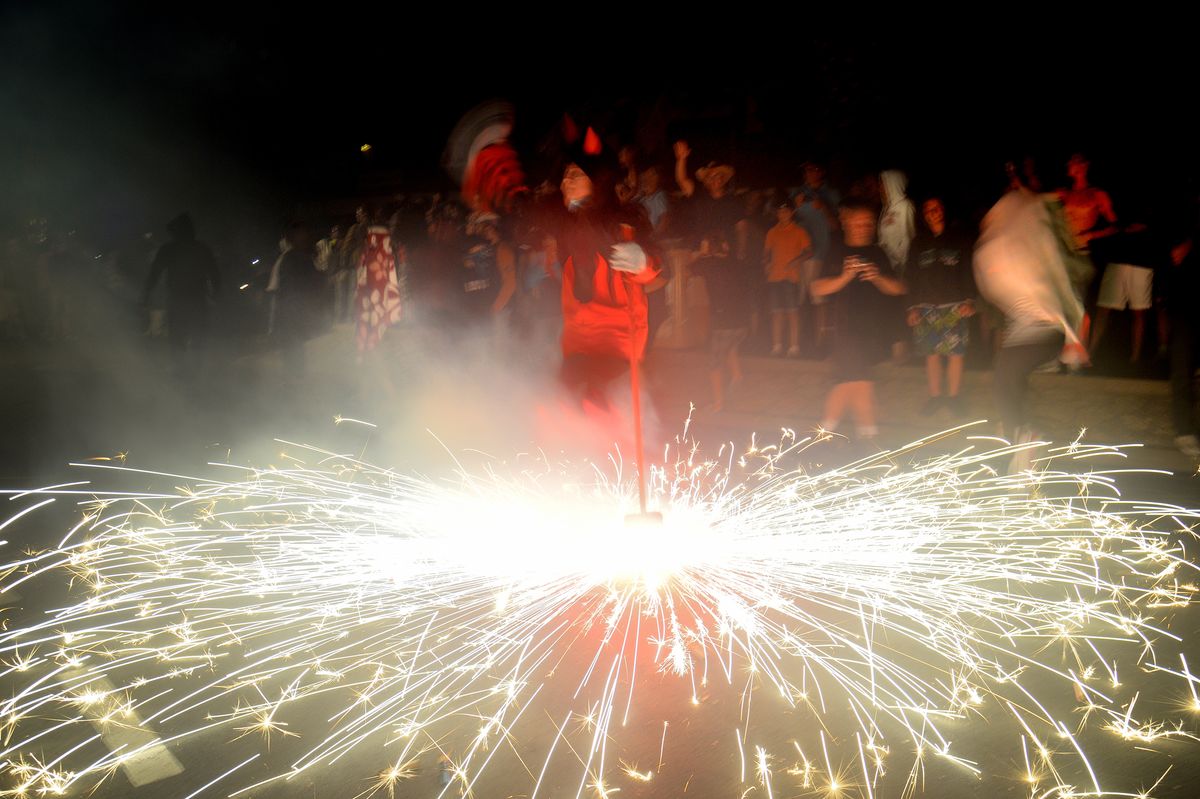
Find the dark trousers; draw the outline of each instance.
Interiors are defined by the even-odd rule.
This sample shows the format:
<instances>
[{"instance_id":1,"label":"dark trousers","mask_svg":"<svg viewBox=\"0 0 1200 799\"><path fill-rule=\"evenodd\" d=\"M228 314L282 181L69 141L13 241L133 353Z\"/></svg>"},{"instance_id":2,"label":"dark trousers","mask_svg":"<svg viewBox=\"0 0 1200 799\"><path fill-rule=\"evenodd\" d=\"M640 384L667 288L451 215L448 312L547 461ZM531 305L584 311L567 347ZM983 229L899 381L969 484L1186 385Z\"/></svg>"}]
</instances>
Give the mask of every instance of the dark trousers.
<instances>
[{"instance_id":1,"label":"dark trousers","mask_svg":"<svg viewBox=\"0 0 1200 799\"><path fill-rule=\"evenodd\" d=\"M1006 436L1013 440L1017 438L1017 430L1027 422L1025 405L1029 375L1039 366L1053 359L1061 352L1065 338L1063 334L1057 333L1052 338L1042 342L1012 346L1002 346L996 358L993 377L994 398L999 418Z\"/></svg>"},{"instance_id":2,"label":"dark trousers","mask_svg":"<svg viewBox=\"0 0 1200 799\"><path fill-rule=\"evenodd\" d=\"M1170 372L1171 404L1172 420L1176 435L1195 435L1200 433L1200 422L1197 418L1196 405L1195 373L1197 366L1197 341L1200 328L1195 319L1183 313L1175 313L1171 315Z\"/></svg>"}]
</instances>

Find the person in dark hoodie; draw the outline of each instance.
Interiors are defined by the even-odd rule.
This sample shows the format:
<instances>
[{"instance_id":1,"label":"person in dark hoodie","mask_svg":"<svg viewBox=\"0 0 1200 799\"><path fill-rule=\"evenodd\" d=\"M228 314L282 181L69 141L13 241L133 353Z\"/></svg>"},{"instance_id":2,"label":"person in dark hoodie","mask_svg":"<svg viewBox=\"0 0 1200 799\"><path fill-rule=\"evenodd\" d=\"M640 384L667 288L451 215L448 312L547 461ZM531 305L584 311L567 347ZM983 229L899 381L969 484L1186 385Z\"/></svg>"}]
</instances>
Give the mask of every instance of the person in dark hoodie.
<instances>
[{"instance_id":1,"label":"person in dark hoodie","mask_svg":"<svg viewBox=\"0 0 1200 799\"><path fill-rule=\"evenodd\" d=\"M974 300L975 290L971 261L973 241L948 226L943 202L940 198L932 197L923 202L921 208L922 226L911 246L906 274L910 291L907 321L912 330L916 352L925 358L929 396L921 410L927 416L944 406L957 416L965 412L960 393L969 330L967 319L975 313ZM944 370L946 375L944 396L942 386Z\"/></svg>"},{"instance_id":2,"label":"person in dark hoodie","mask_svg":"<svg viewBox=\"0 0 1200 799\"><path fill-rule=\"evenodd\" d=\"M220 289L220 277L212 251L208 246L196 239L194 225L190 215L185 212L169 222L167 228L171 240L162 246L156 254L144 289L143 303L148 305L151 293L160 278L165 273L167 299L166 310L169 339L175 373L180 376L186 371L188 354L202 352L209 330L209 305Z\"/></svg>"}]
</instances>

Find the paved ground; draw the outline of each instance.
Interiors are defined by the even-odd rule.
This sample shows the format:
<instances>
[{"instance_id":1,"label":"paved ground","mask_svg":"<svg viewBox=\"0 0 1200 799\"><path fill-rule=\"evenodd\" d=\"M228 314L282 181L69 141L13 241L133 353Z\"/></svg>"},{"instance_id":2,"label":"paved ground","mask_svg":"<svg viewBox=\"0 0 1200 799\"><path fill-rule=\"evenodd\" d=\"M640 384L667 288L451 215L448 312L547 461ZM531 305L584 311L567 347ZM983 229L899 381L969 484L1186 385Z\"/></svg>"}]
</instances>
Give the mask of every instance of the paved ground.
<instances>
[{"instance_id":1,"label":"paved ground","mask_svg":"<svg viewBox=\"0 0 1200 799\"><path fill-rule=\"evenodd\" d=\"M187 380L171 379L161 342L81 340L58 346L0 349L0 362L6 381L0 404L5 429L0 441L0 482L14 487L78 478L66 462L127 452L132 466L201 472L207 459L269 464L282 448L272 437L320 443L338 451L362 451L376 461L435 472L452 467L446 450L525 448L538 435L553 371L536 365L553 361L553 348L498 351L481 344L452 356L405 341L393 342L387 375L357 365L346 329L312 344L307 377L284 373L278 356L262 346L218 347L207 370ZM1127 485L1134 494L1194 505L1197 501L1195 467L1172 449L1164 381L1040 375L1033 377L1033 413L1050 438L1065 442L1086 428L1088 441L1142 444L1130 453L1129 467L1173 470L1175 479L1132 477ZM629 753L643 770L655 766L663 719L671 719L662 774L651 784L622 780L621 797L727 799L744 795L729 757L734 724L742 709L736 694L711 696L696 713L679 711L678 681L650 673L639 704L647 718L635 719L614 752ZM746 358L746 379L719 414L696 411L693 430L703 442L746 442L755 430L769 437L782 426L802 431L816 424L828 385L825 365L818 362ZM188 795L260 749L265 755L245 768L246 777L260 777L285 764L293 746L281 739L269 750L220 730L188 746L172 747L162 779L136 788L133 774L116 773L95 796L141 799ZM955 743L979 759L983 778L932 760L918 795L951 799L1029 796L1019 779L1017 740L1004 724L953 723ZM1094 732L1083 737L1102 776L1124 791L1148 787L1168 766L1175 766L1156 795L1173 799L1192 797L1200 771L1195 745L1188 742L1156 744L1152 753L1114 742L1110 733ZM919 367L886 365L879 368L881 444L897 445L958 423L948 416L923 417L924 377ZM703 353L665 350L654 354L646 371L660 431L677 430L691 404L708 404L708 386ZM380 765L376 749L366 745L339 766L254 796L347 799L366 789ZM481 787L476 796L526 796L510 786L529 786L524 768L536 768L554 738L545 724L541 733L521 738L518 763L504 748L495 788ZM764 741L784 741L795 730L812 733L813 718L772 706L765 697L755 700ZM428 798L440 789L436 754L425 754L416 777L400 785L395 796ZM64 512L38 526L32 520L4 531L14 545L36 546L61 534ZM970 370L965 383L972 419L990 415L989 374ZM575 796L580 769L568 762L569 769L551 770L543 798ZM1178 615L1171 629L1192 641L1200 627L1193 610ZM335 413L379 422L379 430L333 425ZM904 773L898 770L881 785L880 798L899 795ZM50 594L27 596L22 613L37 613ZM789 781L780 780L775 796L803 796ZM1071 696L1059 691L1050 700L1070 715ZM899 744L892 757L898 769L911 756ZM324 718L329 708L313 706L311 718ZM217 788L200 796L226 796ZM766 796L761 785L749 796Z\"/></svg>"},{"instance_id":2,"label":"paved ground","mask_svg":"<svg viewBox=\"0 0 1200 799\"><path fill-rule=\"evenodd\" d=\"M1183 473L1194 471L1195 465L1175 450L1170 422L1168 384L1160 380L1036 374L1031 377L1030 408L1041 434L1055 441L1069 441L1083 433L1088 441L1116 444L1141 444L1142 453L1134 451L1133 463L1146 468L1161 468ZM826 394L830 387L827 362L757 357L744 358L745 381L731 393L724 411L715 414L702 411L711 402L704 354L692 351L666 351L657 353L651 367L655 392L665 417L694 401L699 425L735 430L753 429L765 433L783 427L809 429L819 423ZM877 393L881 444L896 445L963 422L992 418L991 372L972 369L966 373L963 392L968 408L967 416L956 418L943 410L930 417L919 413L926 396L925 376L920 366L883 364L877 367ZM845 428L849 434L854 428L847 418ZM990 424L979 429L994 433Z\"/></svg>"}]
</instances>

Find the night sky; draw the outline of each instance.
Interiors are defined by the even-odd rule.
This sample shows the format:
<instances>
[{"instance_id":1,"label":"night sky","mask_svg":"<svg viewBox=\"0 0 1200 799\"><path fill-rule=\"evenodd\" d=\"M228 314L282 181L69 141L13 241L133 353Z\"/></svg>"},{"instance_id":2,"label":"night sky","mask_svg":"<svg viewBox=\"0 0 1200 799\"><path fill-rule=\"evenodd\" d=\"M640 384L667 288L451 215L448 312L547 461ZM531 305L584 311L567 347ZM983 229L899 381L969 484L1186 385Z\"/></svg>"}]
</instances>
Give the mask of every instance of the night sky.
<instances>
[{"instance_id":1,"label":"night sky","mask_svg":"<svg viewBox=\"0 0 1200 799\"><path fill-rule=\"evenodd\" d=\"M461 19L422 25L351 10L356 18L218 12L199 7L153 12L94 2L0 11L0 163L5 179L0 201L0 224L6 229L37 213L111 236L164 219L183 206L253 223L271 223L299 204L338 207L358 196L451 188L439 165L440 152L456 119L476 102L499 95L516 103L518 147L536 175L539 148L565 110L600 124L611 138L637 142L650 158L669 166L670 140L683 135L693 142L698 160L731 159L744 186L792 182L805 156L829 161L842 181L888 165L908 169L916 187L944 191L976 202L997 190L998 163L1007 156L1034 154L1049 187L1063 182L1062 163L1074 149L1091 154L1096 182L1113 190L1119 210L1167 193L1187 195L1197 173L1190 116L1195 74L1189 47L1164 24L1075 33L1006 23L1012 33L972 36L962 20L943 21L950 33L792 37L773 45L751 35L715 38L628 19L629 33L563 22L562 36L497 23L499 8L464 26ZM751 29L773 28L772 17L751 18Z\"/></svg>"}]
</instances>

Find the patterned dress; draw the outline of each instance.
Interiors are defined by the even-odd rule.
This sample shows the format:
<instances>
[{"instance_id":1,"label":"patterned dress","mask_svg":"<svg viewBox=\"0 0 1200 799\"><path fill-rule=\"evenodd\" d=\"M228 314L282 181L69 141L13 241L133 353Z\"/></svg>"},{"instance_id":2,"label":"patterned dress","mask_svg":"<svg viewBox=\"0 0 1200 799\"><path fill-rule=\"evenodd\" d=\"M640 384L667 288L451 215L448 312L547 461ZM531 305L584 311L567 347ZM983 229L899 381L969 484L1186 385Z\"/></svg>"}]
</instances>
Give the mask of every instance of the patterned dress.
<instances>
[{"instance_id":1,"label":"patterned dress","mask_svg":"<svg viewBox=\"0 0 1200 799\"><path fill-rule=\"evenodd\" d=\"M377 225L369 228L363 254L357 270L357 345L360 352L372 350L380 343L388 327L399 322L401 318L401 292L396 270L396 263L390 234L387 226Z\"/></svg>"}]
</instances>

